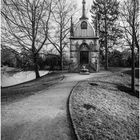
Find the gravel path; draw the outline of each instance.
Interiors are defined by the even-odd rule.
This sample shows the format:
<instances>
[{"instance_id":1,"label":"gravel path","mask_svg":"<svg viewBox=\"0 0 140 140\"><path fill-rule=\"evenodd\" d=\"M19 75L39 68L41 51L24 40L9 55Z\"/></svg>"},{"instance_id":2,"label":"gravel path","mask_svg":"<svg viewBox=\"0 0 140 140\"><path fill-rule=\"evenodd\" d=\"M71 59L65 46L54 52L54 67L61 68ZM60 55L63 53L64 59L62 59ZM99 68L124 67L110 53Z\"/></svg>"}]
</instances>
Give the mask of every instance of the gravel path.
<instances>
[{"instance_id":1,"label":"gravel path","mask_svg":"<svg viewBox=\"0 0 140 140\"><path fill-rule=\"evenodd\" d=\"M69 119L68 121L67 116L66 105L67 99L73 86L79 81L96 76L102 76L103 73L94 73L89 75L71 74L65 74L65 79L56 85L52 87L47 90L44 90L36 93L36 94L23 99L17 102L12 103L7 105L2 105L1 116L2 114L2 120L1 124L2 124L1 132L2 140L74 140L74 138L72 132L70 128Z\"/></svg>"}]
</instances>

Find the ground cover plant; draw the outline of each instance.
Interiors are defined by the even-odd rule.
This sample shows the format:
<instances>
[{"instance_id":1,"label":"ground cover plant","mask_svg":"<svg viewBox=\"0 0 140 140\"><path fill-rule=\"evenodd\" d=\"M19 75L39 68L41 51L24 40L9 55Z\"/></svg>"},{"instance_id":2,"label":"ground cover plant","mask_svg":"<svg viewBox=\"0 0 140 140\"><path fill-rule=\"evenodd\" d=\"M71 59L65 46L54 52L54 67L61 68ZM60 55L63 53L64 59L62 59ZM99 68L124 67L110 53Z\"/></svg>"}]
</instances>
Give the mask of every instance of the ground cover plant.
<instances>
[{"instance_id":1,"label":"ground cover plant","mask_svg":"<svg viewBox=\"0 0 140 140\"><path fill-rule=\"evenodd\" d=\"M138 140L139 138L139 97L138 86L136 88L136 92L134 93L131 92L130 85L131 80L129 75L121 73L112 73L111 75L107 75L103 77L91 79L87 81L83 81L78 84L73 91L70 101L71 107L71 113L72 119L75 129L76 132L81 140L133 140ZM138 85L138 79L136 79L136 84Z\"/></svg>"}]
</instances>

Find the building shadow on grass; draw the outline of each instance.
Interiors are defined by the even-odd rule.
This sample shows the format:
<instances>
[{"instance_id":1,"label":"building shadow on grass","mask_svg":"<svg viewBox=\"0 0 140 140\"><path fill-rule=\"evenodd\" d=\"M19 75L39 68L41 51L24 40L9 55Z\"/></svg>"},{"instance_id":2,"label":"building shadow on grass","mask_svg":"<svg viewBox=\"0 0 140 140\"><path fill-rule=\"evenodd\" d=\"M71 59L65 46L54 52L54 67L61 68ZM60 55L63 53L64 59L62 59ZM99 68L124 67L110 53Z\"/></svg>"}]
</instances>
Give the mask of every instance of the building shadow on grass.
<instances>
[{"instance_id":1,"label":"building shadow on grass","mask_svg":"<svg viewBox=\"0 0 140 140\"><path fill-rule=\"evenodd\" d=\"M120 91L125 92L132 96L134 96L138 98L139 98L139 91L135 90L135 94L131 89L132 88L122 85L117 85L117 87Z\"/></svg>"},{"instance_id":2,"label":"building shadow on grass","mask_svg":"<svg viewBox=\"0 0 140 140\"><path fill-rule=\"evenodd\" d=\"M128 94L132 96L134 96L138 98L139 98L139 91L137 90L135 90L135 94L131 89L131 87L129 87L120 83L121 84L117 83L113 83L105 81L106 82L102 81L98 81L98 83L93 82L89 82L90 85L93 86L97 86L102 88L103 89L114 91L115 91L119 90ZM105 84L104 87L102 84ZM99 84L100 82L101 84Z\"/></svg>"}]
</instances>

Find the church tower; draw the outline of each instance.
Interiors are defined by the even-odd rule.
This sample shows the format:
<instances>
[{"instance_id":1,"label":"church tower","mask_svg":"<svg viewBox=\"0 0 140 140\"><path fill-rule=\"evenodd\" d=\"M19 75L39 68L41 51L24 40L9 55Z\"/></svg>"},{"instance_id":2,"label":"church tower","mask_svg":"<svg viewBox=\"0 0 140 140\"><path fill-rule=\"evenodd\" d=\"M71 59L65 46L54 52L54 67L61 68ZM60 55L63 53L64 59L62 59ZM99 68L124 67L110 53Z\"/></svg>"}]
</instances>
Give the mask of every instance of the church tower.
<instances>
[{"instance_id":1,"label":"church tower","mask_svg":"<svg viewBox=\"0 0 140 140\"><path fill-rule=\"evenodd\" d=\"M71 17L71 21L70 38L70 58L71 62L70 69L71 72L80 72L80 69L84 66L91 72L98 72L99 70L99 43L97 35L95 32L94 28L92 26L89 22L87 16L86 18L85 8L85 4L86 4L85 0L83 0L82 3L82 15L80 19L79 20L76 25L74 25Z\"/></svg>"}]
</instances>

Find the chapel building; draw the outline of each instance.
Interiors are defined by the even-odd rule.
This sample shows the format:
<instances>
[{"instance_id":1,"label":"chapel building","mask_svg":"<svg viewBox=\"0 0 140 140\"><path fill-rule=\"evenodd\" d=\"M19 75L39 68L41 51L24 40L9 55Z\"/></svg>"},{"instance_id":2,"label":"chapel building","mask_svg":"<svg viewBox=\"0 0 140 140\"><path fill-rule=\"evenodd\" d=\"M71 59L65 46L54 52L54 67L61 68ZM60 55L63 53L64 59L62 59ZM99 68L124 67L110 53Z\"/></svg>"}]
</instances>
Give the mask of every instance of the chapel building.
<instances>
[{"instance_id":1,"label":"chapel building","mask_svg":"<svg viewBox=\"0 0 140 140\"><path fill-rule=\"evenodd\" d=\"M82 5L83 5L82 10L82 15L77 24L75 26L72 22L72 18L71 21L70 39L70 58L71 62L70 69L71 72L80 72L80 70L83 66L87 68L89 71L90 72L98 72L99 70L99 39L97 35L97 29L95 32L95 30L88 20L85 13L85 0L83 0Z\"/></svg>"}]
</instances>

